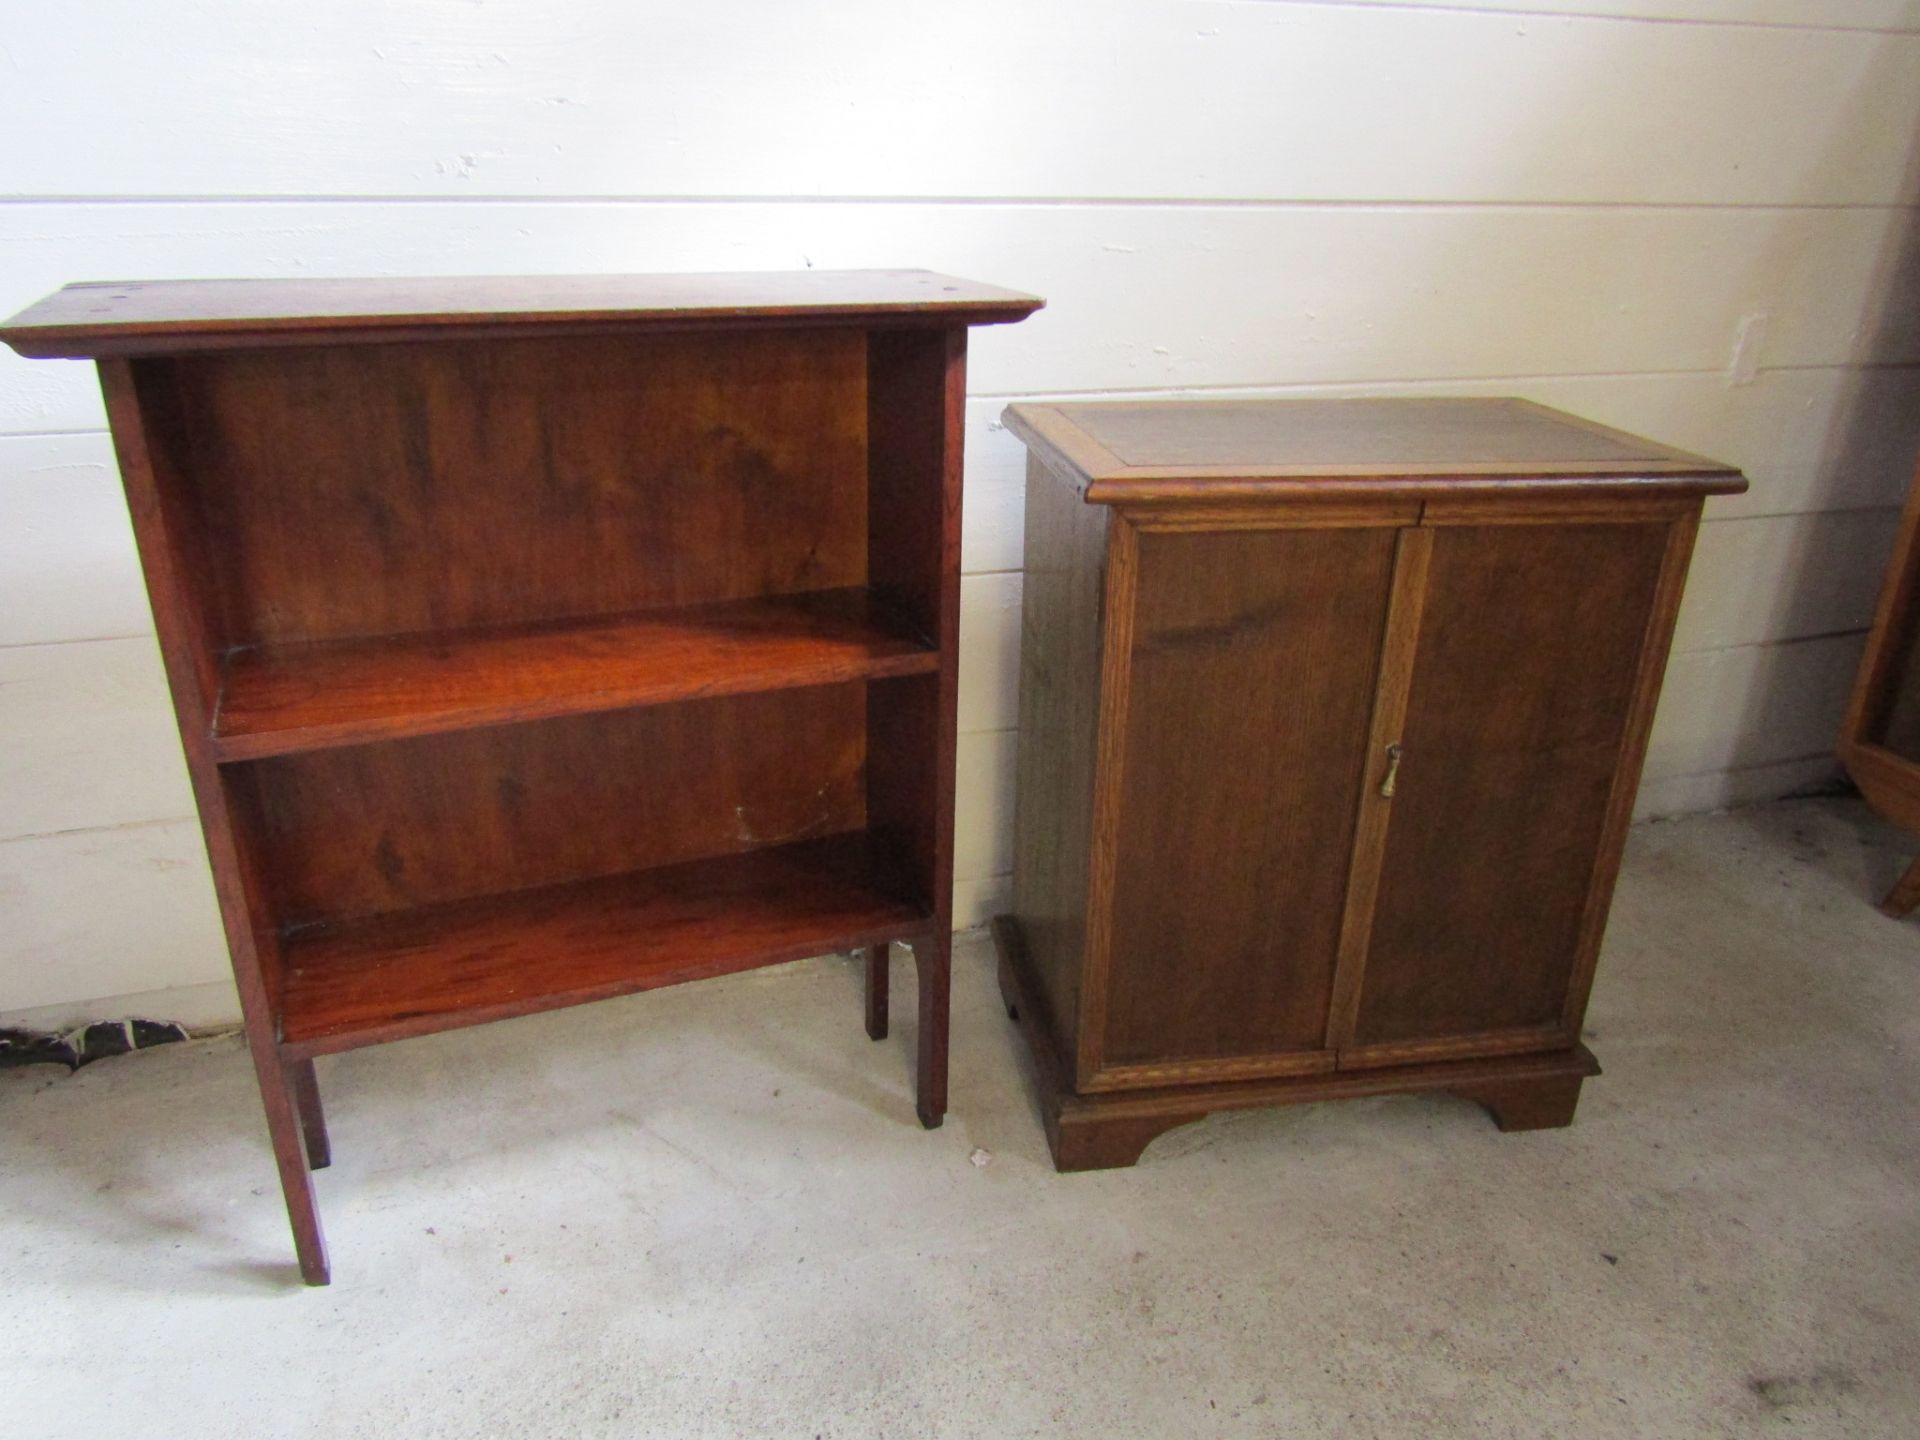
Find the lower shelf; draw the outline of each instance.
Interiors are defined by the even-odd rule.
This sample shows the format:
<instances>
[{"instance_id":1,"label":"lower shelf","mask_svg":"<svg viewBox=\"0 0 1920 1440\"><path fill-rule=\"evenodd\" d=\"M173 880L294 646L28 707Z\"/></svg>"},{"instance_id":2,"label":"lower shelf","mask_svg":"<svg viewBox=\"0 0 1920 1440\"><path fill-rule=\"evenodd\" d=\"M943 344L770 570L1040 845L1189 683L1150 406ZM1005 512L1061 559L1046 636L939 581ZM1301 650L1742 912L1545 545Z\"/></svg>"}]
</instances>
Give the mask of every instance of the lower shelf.
<instances>
[{"instance_id":1,"label":"lower shelf","mask_svg":"<svg viewBox=\"0 0 1920 1440\"><path fill-rule=\"evenodd\" d=\"M925 908L898 899L881 884L870 837L858 832L735 855L295 930L284 939L281 1041L290 1056L311 1056L589 1001L917 934L932 922Z\"/></svg>"}]
</instances>

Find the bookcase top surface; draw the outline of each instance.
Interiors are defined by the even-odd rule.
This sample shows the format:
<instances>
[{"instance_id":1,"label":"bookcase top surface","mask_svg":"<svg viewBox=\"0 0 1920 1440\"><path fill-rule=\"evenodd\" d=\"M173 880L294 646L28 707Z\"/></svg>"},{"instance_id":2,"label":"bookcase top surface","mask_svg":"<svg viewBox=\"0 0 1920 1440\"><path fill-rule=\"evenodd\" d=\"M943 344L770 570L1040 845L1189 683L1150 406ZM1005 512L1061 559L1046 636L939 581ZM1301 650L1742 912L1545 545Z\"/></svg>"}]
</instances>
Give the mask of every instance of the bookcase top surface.
<instances>
[{"instance_id":1,"label":"bookcase top surface","mask_svg":"<svg viewBox=\"0 0 1920 1440\"><path fill-rule=\"evenodd\" d=\"M1528 487L1633 486L1714 493L1746 489L1737 468L1514 397L1381 397L1377 398L1111 402L1010 406L1004 419L1020 438L1087 485L1087 499L1117 503L1215 499L1238 494L1337 495L1404 494L1467 487L1515 491Z\"/></svg>"},{"instance_id":2,"label":"bookcase top surface","mask_svg":"<svg viewBox=\"0 0 1920 1440\"><path fill-rule=\"evenodd\" d=\"M327 343L444 339L579 327L601 330L761 324L993 324L1021 320L1045 303L1031 295L921 270L803 271L790 272L339 279L251 279L91 282L68 285L0 324L0 339L29 358L80 358Z\"/></svg>"}]
</instances>

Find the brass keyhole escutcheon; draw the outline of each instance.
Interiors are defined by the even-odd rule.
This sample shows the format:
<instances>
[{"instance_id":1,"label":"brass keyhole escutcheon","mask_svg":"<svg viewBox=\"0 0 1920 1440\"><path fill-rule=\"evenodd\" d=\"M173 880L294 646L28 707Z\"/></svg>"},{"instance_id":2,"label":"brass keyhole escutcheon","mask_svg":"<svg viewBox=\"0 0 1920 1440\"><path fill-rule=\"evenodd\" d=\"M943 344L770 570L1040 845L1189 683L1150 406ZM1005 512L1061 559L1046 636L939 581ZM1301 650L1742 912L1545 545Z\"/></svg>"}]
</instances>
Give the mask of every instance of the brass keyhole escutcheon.
<instances>
[{"instance_id":1,"label":"brass keyhole escutcheon","mask_svg":"<svg viewBox=\"0 0 1920 1440\"><path fill-rule=\"evenodd\" d=\"M1397 774L1402 756L1402 745L1395 741L1386 746L1387 768L1378 792L1382 798L1392 798L1395 792Z\"/></svg>"}]
</instances>

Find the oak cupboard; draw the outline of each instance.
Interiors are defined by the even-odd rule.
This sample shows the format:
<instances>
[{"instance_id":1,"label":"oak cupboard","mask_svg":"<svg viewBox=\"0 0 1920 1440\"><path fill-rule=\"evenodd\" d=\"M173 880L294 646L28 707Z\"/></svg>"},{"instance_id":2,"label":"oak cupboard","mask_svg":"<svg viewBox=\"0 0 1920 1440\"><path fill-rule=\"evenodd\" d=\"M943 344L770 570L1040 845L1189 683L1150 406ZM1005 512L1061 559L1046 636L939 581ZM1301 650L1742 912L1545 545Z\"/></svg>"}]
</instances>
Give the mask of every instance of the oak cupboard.
<instances>
[{"instance_id":1,"label":"oak cupboard","mask_svg":"<svg viewBox=\"0 0 1920 1440\"><path fill-rule=\"evenodd\" d=\"M868 1033L885 1035L888 943L910 939L919 976L917 1107L923 1125L939 1125L946 1103L961 451L967 326L1022 320L1038 299L923 271L739 275L136 283L70 286L0 327L22 355L97 359L304 1279L325 1284L329 1271L311 1177L331 1156L313 1061L338 1051L837 950L866 948Z\"/></svg>"},{"instance_id":2,"label":"oak cupboard","mask_svg":"<svg viewBox=\"0 0 1920 1440\"><path fill-rule=\"evenodd\" d=\"M1002 990L1034 1053L1048 1138L1061 1170L1132 1164L1155 1135L1217 1109L1397 1091L1449 1090L1485 1103L1504 1129L1567 1125L1594 1062L1580 1029L1703 497L1745 488L1734 469L1514 399L1014 404L1004 419L1030 449L1013 912L994 921Z\"/></svg>"}]
</instances>

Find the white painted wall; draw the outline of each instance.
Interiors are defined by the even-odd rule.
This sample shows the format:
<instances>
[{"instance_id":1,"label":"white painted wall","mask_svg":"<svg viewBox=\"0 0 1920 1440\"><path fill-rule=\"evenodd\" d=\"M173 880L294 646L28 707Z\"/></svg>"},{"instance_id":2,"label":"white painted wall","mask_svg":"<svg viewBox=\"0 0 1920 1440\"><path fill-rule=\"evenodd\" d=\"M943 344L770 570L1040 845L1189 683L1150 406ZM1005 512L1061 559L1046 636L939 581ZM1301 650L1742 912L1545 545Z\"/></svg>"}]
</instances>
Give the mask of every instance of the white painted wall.
<instances>
[{"instance_id":1,"label":"white painted wall","mask_svg":"<svg viewBox=\"0 0 1920 1440\"><path fill-rule=\"evenodd\" d=\"M1643 814L1764 797L1831 773L1830 745L1920 431L1919 0L1035 0L682 3L329 0L326 4L0 1L0 311L77 279L926 266L1046 294L1051 307L1026 325L976 333L971 373L958 862L962 919L979 920L1004 896L1008 856L1021 555L1021 452L994 420L1013 397L1196 393L1519 393L1743 465L1752 493L1710 505L1649 761ZM213 904L91 370L3 355L0 383L0 1013L154 1010L201 1021L232 1012Z\"/></svg>"}]
</instances>

